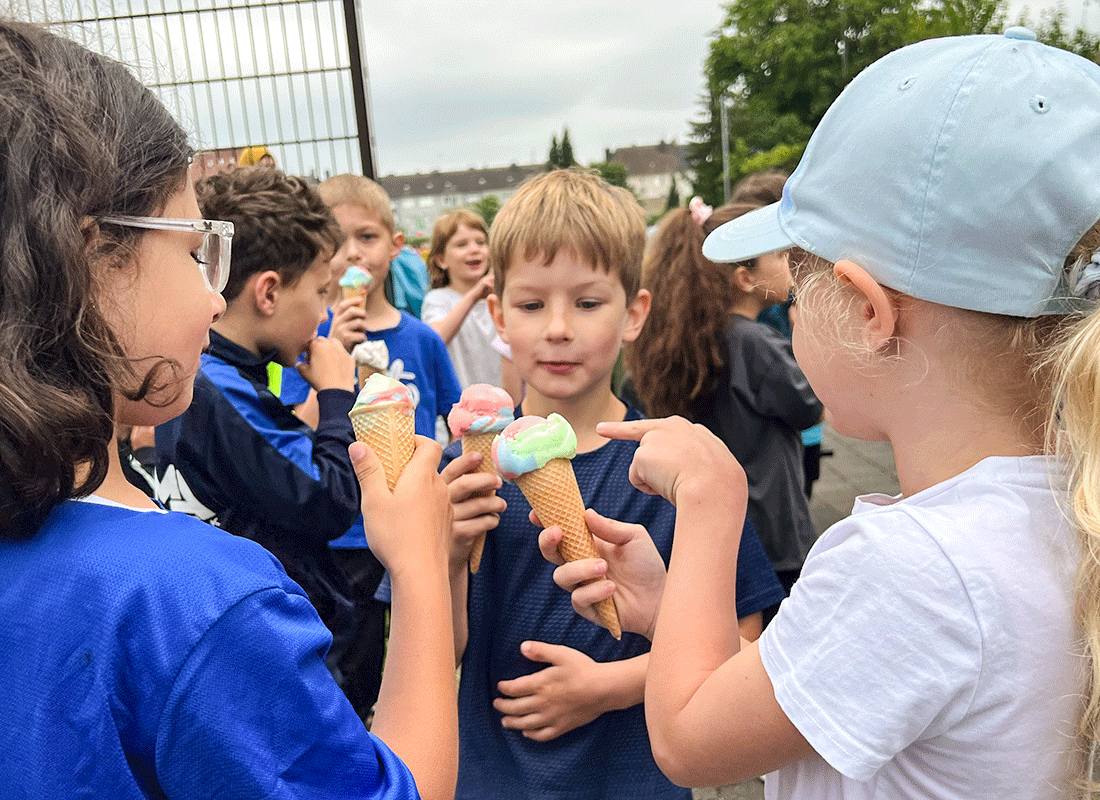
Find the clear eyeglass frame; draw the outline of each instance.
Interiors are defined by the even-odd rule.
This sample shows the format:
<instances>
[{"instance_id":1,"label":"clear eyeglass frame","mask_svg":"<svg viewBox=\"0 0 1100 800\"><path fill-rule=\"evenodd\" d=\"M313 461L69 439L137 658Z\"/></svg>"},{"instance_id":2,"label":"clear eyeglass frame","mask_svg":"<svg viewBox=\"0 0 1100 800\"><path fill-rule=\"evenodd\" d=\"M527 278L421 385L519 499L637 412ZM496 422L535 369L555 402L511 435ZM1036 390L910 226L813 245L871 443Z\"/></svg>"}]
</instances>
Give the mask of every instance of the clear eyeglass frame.
<instances>
[{"instance_id":1,"label":"clear eyeglass frame","mask_svg":"<svg viewBox=\"0 0 1100 800\"><path fill-rule=\"evenodd\" d=\"M128 216L107 216L101 218L101 222L129 227L157 230L195 232L203 234L203 240L194 256L208 289L220 293L225 289L230 273L231 243L234 232L233 222L213 220L191 220L156 217Z\"/></svg>"}]
</instances>

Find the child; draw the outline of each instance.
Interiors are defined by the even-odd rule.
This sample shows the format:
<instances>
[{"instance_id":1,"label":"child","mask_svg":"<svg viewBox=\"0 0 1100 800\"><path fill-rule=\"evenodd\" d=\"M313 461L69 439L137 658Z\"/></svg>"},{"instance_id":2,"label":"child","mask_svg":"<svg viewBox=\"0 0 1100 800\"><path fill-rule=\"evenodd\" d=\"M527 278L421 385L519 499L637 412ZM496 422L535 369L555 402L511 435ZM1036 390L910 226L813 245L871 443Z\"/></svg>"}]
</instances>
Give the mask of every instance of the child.
<instances>
[{"instance_id":1,"label":"child","mask_svg":"<svg viewBox=\"0 0 1100 800\"><path fill-rule=\"evenodd\" d=\"M497 800L516 798L690 798L690 792L672 785L658 770L648 745L641 702L648 646L642 637L626 634L620 642L575 615L566 596L552 585L550 567L539 556L529 505L514 484L502 485L495 474L474 473L479 456L462 454L458 443L444 451L443 472L455 501L455 542L451 561L458 654L462 665L460 692L461 747L458 798ZM665 558L670 553L674 508L663 500L630 488L626 474L636 446L628 442L607 442L594 431L598 421L641 418L611 393L611 375L622 344L635 338L646 319L650 295L638 283L645 237L642 210L630 194L584 172L559 170L535 178L519 189L496 216L490 252L497 292L489 298L491 313L527 386L522 413L544 416L557 411L571 423L579 443L573 463L591 527L620 529L609 518L648 523ZM778 603L784 594L750 526L737 572L741 581L736 613L750 639L759 636L762 610ZM470 578L465 567L475 535L489 531L479 572Z\"/></svg>"},{"instance_id":2,"label":"child","mask_svg":"<svg viewBox=\"0 0 1100 800\"><path fill-rule=\"evenodd\" d=\"M651 416L681 415L706 426L725 443L745 470L749 487L748 513L783 584L789 591L817 535L804 489L803 453L799 431L821 421L823 410L793 356L789 340L756 320L762 310L787 298L792 282L786 252L767 254L730 267L706 260L701 250L706 231L760 206L743 204L722 206L700 225L687 208L674 209L664 218L648 249L643 281L654 297L650 323L627 351L631 377Z\"/></svg>"},{"instance_id":3,"label":"child","mask_svg":"<svg viewBox=\"0 0 1100 800\"><path fill-rule=\"evenodd\" d=\"M337 613L348 605L346 581L327 544L351 529L359 515L359 491L347 449L354 438L348 414L354 401L354 364L338 342L314 336L318 323L326 317L323 296L331 276L330 260L343 238L327 207L305 181L259 165L209 176L197 185L200 208L206 216L230 220L235 226L233 267L223 294L228 308L213 325L191 407L156 430L158 497L170 510L182 511L256 541L278 557L290 576L304 588L323 620L333 629ZM314 431L268 390L268 363L293 366L303 352L308 354L300 372L317 392L319 421Z\"/></svg>"},{"instance_id":4,"label":"child","mask_svg":"<svg viewBox=\"0 0 1100 800\"><path fill-rule=\"evenodd\" d=\"M501 358L491 345L496 333L485 299L493 291L493 275L487 270L487 226L478 215L466 209L458 209L438 218L434 225L428 261L433 286L424 299L421 318L439 334L447 345L460 384L463 388L476 383L501 385Z\"/></svg>"},{"instance_id":5,"label":"child","mask_svg":"<svg viewBox=\"0 0 1100 800\"><path fill-rule=\"evenodd\" d=\"M340 302L334 309L332 331L348 328L354 332L344 340L353 345L366 339L385 341L390 357L389 376L409 385L417 402L415 425L417 435L434 437L437 417L446 416L460 395L460 388L444 343L434 330L407 312L399 311L387 301L383 287L392 261L403 247L404 235L395 229L390 201L383 188L368 178L348 174L332 177L320 184L317 191L333 212L347 240L333 259L334 271L341 274L351 264L368 271L372 277L364 302L355 298Z\"/></svg>"},{"instance_id":6,"label":"child","mask_svg":"<svg viewBox=\"0 0 1100 800\"><path fill-rule=\"evenodd\" d=\"M378 461L362 444L353 449L365 499L377 510L367 536L394 574L394 610L386 682L372 735L365 730L323 665L330 636L300 589L262 547L180 514L164 511L125 480L113 441L114 428L161 424L188 407L211 321L223 313L231 226L201 220L188 170L192 152L181 129L157 100L123 66L31 25L0 20L0 191L5 211L0 228L3 365L0 398L5 424L0 434L0 685L2 770L0 793L6 797L418 797L445 798L454 792L456 737L452 637L445 581L449 503L435 469L439 448L423 440L393 495L387 491Z\"/></svg>"},{"instance_id":7,"label":"child","mask_svg":"<svg viewBox=\"0 0 1100 800\"><path fill-rule=\"evenodd\" d=\"M642 441L630 472L635 483L676 500L676 545L656 621L646 699L649 728L661 767L678 783L708 785L766 772L769 798L1063 798L1077 795L1073 779L1092 779L1075 741L1082 696L1097 698L1074 619L1074 573L1081 559L1068 516L1067 469L1044 446L1061 421L1085 422L1084 461L1096 451L1095 371L1065 375L1066 396L1083 389L1089 406L1050 404L1050 352L1080 311L1094 309L1100 278L1100 66L1037 42L1028 30L1014 27L1003 35L926 40L888 55L855 77L821 121L780 203L734 220L710 235L703 252L713 260L735 262L796 244L815 256L801 274L794 330L794 352L839 433L891 442L903 494L860 498L851 517L831 527L814 545L796 587L758 643L743 648L729 622L731 572L718 557L737 545L738 529L714 520L736 519L746 502L740 470L717 440L677 419L606 425L602 434ZM659 588L639 603L626 567L658 587L661 566L639 535L619 546L612 579L577 589L578 608L601 598L618 582L624 628L650 628ZM1097 630L1095 560L1088 557L1082 576L1082 626ZM1095 312L1065 364L1095 363ZM604 561L561 566L556 578L565 586L605 570ZM1095 493L1095 478L1082 471L1078 500ZM1081 726L1086 749L1096 741L1095 715ZM559 532L546 531L542 544L549 553Z\"/></svg>"}]
</instances>

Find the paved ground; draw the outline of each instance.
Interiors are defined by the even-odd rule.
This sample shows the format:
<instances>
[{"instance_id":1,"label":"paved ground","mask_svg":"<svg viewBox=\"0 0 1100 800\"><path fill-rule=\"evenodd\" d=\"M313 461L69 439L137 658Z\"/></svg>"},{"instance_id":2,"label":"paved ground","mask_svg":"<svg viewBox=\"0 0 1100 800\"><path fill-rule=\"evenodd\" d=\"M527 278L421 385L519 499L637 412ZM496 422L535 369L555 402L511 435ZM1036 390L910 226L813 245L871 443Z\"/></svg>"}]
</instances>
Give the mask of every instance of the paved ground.
<instances>
[{"instance_id":1,"label":"paved ground","mask_svg":"<svg viewBox=\"0 0 1100 800\"><path fill-rule=\"evenodd\" d=\"M854 498L858 495L872 492L899 493L892 454L888 445L852 440L841 436L826 426L823 439L823 451L831 451L833 455L822 459L820 480L815 484L811 504L811 512L818 531L822 531L850 513ZM763 800L763 783L757 779L730 786L694 790L694 800Z\"/></svg>"}]
</instances>

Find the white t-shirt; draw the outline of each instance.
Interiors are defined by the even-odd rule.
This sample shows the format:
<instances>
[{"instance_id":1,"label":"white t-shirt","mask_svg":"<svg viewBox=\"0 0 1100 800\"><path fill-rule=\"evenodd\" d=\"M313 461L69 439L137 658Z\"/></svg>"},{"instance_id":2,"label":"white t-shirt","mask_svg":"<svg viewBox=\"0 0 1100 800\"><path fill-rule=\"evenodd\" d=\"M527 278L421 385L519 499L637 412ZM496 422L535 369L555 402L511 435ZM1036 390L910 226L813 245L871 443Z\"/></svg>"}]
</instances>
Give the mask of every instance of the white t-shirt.
<instances>
[{"instance_id":1,"label":"white t-shirt","mask_svg":"<svg viewBox=\"0 0 1100 800\"><path fill-rule=\"evenodd\" d=\"M874 494L857 499L852 516L828 529L812 547L799 580L761 639L760 653L780 707L817 752L766 777L766 797L786 800L880 798L1035 800L1067 797L1084 662L1074 633L1072 592L1077 550L1074 534L1058 503L1064 498L1065 472L1054 459L992 457L949 480L902 500Z\"/></svg>"},{"instance_id":2,"label":"white t-shirt","mask_svg":"<svg viewBox=\"0 0 1100 800\"><path fill-rule=\"evenodd\" d=\"M447 347L460 385L463 389L474 383L486 383L498 387L501 383L501 366L499 354L490 345L497 332L488 310L486 301L482 299L475 303ZM449 287L443 287L427 292L422 303L421 318L424 322L430 324L445 318L461 301L463 295Z\"/></svg>"}]
</instances>

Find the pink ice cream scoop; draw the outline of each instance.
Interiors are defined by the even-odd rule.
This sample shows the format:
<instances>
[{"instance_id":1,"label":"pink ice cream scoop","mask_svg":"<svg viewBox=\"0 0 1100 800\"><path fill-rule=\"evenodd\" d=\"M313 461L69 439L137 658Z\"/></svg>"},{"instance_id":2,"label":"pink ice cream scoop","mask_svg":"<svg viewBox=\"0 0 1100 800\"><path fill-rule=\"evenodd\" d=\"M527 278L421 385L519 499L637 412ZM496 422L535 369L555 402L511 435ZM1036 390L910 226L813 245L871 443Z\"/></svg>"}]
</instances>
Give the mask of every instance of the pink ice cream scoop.
<instances>
[{"instance_id":1,"label":"pink ice cream scoop","mask_svg":"<svg viewBox=\"0 0 1100 800\"><path fill-rule=\"evenodd\" d=\"M463 390L459 402L454 405L448 416L448 425L453 436L457 438L500 431L514 420L512 397L502 389L488 384L474 384Z\"/></svg>"}]
</instances>

